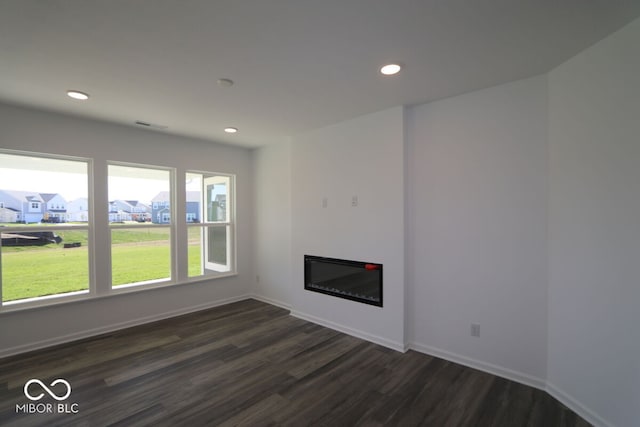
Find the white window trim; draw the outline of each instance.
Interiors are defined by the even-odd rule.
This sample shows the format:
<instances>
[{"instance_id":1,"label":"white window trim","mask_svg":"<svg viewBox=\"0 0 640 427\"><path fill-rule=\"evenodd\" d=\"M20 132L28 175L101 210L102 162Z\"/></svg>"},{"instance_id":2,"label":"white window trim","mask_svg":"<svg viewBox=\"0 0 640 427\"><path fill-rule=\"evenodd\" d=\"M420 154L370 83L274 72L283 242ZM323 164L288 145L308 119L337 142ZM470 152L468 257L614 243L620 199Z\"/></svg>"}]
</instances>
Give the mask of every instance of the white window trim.
<instances>
[{"instance_id":1,"label":"white window trim","mask_svg":"<svg viewBox=\"0 0 640 427\"><path fill-rule=\"evenodd\" d=\"M0 277L0 313L14 312L61 305L83 301L107 298L127 293L143 292L187 284L192 285L209 285L216 280L238 275L237 268L236 206L237 200L235 188L237 176L229 173L194 170L187 170L187 173L197 173L209 176L215 175L231 177L231 187L229 191L231 202L226 208L231 210L226 223L186 223L185 236L178 236L177 220L167 224L142 223L131 226L120 224L95 224L95 208L96 204L94 192L95 170L95 160L91 158L7 149L0 149L0 153L53 159L85 162L87 166L88 192L87 199L87 216L88 221L86 225L73 225L37 226L49 230L85 230L88 235L88 262L89 278L88 289L84 290L12 301L2 302L2 285ZM102 278L108 283L105 287L101 282L99 291L97 287L96 268L96 229L100 229L110 239L112 229L132 228L139 229L145 227L170 227L171 279L160 279L143 282L113 286L111 280L111 259L100 259L101 263L107 263L108 278ZM232 242L230 271L213 275L205 275L190 277L178 277L179 269L188 269L188 265L178 265L177 247L179 238L187 238L189 226L202 228L208 226L229 226ZM114 165L166 170L170 171L171 199L170 203L172 218L176 218L178 191L185 192L185 188L176 189L177 168L116 161L100 161L100 169L105 175L99 177L108 182L108 165ZM104 213L101 217L109 220L109 213ZM103 205L108 209L110 204L106 200ZM24 220L19 211L17 220ZM33 226L28 226L29 231L34 231Z\"/></svg>"},{"instance_id":2,"label":"white window trim","mask_svg":"<svg viewBox=\"0 0 640 427\"><path fill-rule=\"evenodd\" d=\"M112 247L111 240L112 231L115 229L136 229L134 230L149 228L169 228L170 243L170 259L169 264L170 278L156 279L126 284L114 285L112 275L113 267L111 258L109 258L109 294L118 294L132 290L155 289L160 287L178 284L177 276L176 259L177 250L176 246L177 234L175 221L170 221L170 223L139 223L134 225L118 224L109 224L109 246ZM107 175L107 182L109 177L108 170L109 166L116 166L165 171L169 172L170 200L170 216L175 219L176 199L176 168L170 167L126 162L112 161L107 161L106 167Z\"/></svg>"},{"instance_id":3,"label":"white window trim","mask_svg":"<svg viewBox=\"0 0 640 427\"><path fill-rule=\"evenodd\" d=\"M88 225L70 225L40 226L36 227L30 226L11 228L16 231L38 231L43 229L47 231L83 230L87 232L89 241L88 248L88 289L43 296L3 302L3 288L1 270L2 266L0 257L0 313L43 307L87 299L95 296L95 256L93 246L94 227L95 227L93 204L93 186L94 160L91 158L35 152L5 149L0 149L0 153L5 154L44 158L56 160L76 161L86 163L88 187L87 191L88 207ZM24 220L19 212L17 220ZM2 250L0 240L0 251Z\"/></svg>"},{"instance_id":4,"label":"white window trim","mask_svg":"<svg viewBox=\"0 0 640 427\"><path fill-rule=\"evenodd\" d=\"M187 170L184 174L198 174L203 175L203 186L204 188L204 176L223 176L229 178L230 186L228 193L232 203L227 202L227 221L221 222L206 222L204 201L206 200L203 187L201 191L203 200L200 204L200 210L199 214L201 219L200 223L194 223L186 222L187 229L196 228L203 230L210 226L219 227L229 227L230 241L231 248L230 253L231 260L229 271L225 272L220 272L210 275L203 274L198 276L188 277L184 280L188 282L195 282L238 275L237 268L237 248L236 225L236 208L237 202L235 189L237 176L229 173L198 170ZM204 258L202 264L204 269Z\"/></svg>"}]
</instances>

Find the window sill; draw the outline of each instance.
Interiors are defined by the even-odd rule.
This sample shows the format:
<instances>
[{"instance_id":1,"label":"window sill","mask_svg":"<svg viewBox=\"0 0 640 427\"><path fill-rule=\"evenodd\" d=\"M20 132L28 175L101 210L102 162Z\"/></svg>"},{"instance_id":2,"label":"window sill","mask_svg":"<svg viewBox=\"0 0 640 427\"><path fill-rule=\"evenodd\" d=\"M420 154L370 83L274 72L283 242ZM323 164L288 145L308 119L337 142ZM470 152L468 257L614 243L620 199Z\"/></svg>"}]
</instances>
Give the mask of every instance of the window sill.
<instances>
[{"instance_id":1,"label":"window sill","mask_svg":"<svg viewBox=\"0 0 640 427\"><path fill-rule=\"evenodd\" d=\"M109 293L101 294L90 294L88 290L72 292L58 295L46 296L6 302L0 307L0 315L5 314L40 309L45 309L57 306L81 302L87 302L109 298L126 294L151 291L155 290L187 285L195 285L202 283L230 277L237 276L238 272L230 272L222 275L210 276L200 276L188 279L181 282L174 282L167 280L152 281L155 283L122 285L110 289Z\"/></svg>"}]
</instances>

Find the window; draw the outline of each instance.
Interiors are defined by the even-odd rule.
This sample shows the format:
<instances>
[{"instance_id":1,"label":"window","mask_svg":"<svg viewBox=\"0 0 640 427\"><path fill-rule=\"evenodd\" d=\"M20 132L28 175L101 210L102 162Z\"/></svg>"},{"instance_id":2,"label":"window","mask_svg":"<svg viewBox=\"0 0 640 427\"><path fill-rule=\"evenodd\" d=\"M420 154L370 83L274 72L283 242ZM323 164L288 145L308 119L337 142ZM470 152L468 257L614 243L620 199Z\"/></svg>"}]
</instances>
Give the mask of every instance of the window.
<instances>
[{"instance_id":1,"label":"window","mask_svg":"<svg viewBox=\"0 0 640 427\"><path fill-rule=\"evenodd\" d=\"M192 277L224 275L235 271L234 249L235 245L235 220L233 192L234 176L211 173L204 173L188 172L186 176L186 203L188 234L188 277Z\"/></svg>"},{"instance_id":2,"label":"window","mask_svg":"<svg viewBox=\"0 0 640 427\"><path fill-rule=\"evenodd\" d=\"M235 239L235 176L208 172L190 172L186 174L186 187L175 189L175 172L173 168L115 162L108 162L98 169L106 171L107 175L93 177L93 160L67 156L47 155L0 149L0 311L51 304L55 302L103 296L132 287L139 289L177 283L178 279L191 282L236 274ZM92 181L108 183L107 200L99 200L97 206L106 211L99 216L106 219L98 223L93 222ZM110 277L96 277L91 268L98 263L111 272ZM176 191L186 198L186 212L175 207ZM94 234L109 241L109 247L96 246L91 238ZM186 248L189 255L185 258L176 255Z\"/></svg>"},{"instance_id":3,"label":"window","mask_svg":"<svg viewBox=\"0 0 640 427\"><path fill-rule=\"evenodd\" d=\"M40 210L40 200L55 196L59 200L72 201L80 199L88 200L89 194L88 180L90 167L90 160L0 152L0 194L5 209L0 215L1 238L0 243L0 300L3 306L43 299L89 293L89 214L82 220L67 221L65 216L52 216Z\"/></svg>"},{"instance_id":4,"label":"window","mask_svg":"<svg viewBox=\"0 0 640 427\"><path fill-rule=\"evenodd\" d=\"M111 164L108 167L108 194L112 212L110 215L112 284L113 288L135 285L154 284L171 281L172 275L171 237L173 228L171 221L171 170L137 165ZM146 212L133 212L133 205L142 211L146 205Z\"/></svg>"}]
</instances>

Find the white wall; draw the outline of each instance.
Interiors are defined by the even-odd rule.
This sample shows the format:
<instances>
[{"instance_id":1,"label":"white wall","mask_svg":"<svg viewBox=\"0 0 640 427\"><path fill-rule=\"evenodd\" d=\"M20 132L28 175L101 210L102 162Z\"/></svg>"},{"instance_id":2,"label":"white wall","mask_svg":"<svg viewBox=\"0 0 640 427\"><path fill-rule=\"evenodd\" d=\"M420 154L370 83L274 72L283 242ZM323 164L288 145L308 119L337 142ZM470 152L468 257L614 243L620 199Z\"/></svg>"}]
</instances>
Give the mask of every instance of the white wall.
<instances>
[{"instance_id":1,"label":"white wall","mask_svg":"<svg viewBox=\"0 0 640 427\"><path fill-rule=\"evenodd\" d=\"M546 373L547 269L546 247L547 215L546 168L546 78L541 76L410 108L407 115L408 155L408 299L410 315L409 335L414 348L542 387ZM470 336L471 323L480 323L480 338Z\"/></svg>"},{"instance_id":2,"label":"white wall","mask_svg":"<svg viewBox=\"0 0 640 427\"><path fill-rule=\"evenodd\" d=\"M384 217L403 218L401 211L351 211L350 197L365 190L395 196L405 193L406 309L396 300L393 307L406 315L406 333L413 348L543 388L596 425L640 426L640 334L636 325L640 324L640 262L640 161L640 83L640 20L619 31L548 74L406 109L404 115L406 168L401 172L402 135L395 109L324 128L294 139L290 157L280 149L256 156L265 176L282 183L290 178L292 235L292 309L309 314L308 318L346 330L353 329L398 344L402 341L401 320L387 313L377 316L374 309L302 291L302 257L303 253L360 258L360 254L375 256L370 230ZM388 235L399 253L389 258L399 267L402 248L395 227ZM286 243L268 257L270 262L286 257ZM470 323L481 323L481 338L470 337ZM280 287L260 290L264 295L282 295ZM327 196L330 207L321 209L321 198ZM273 210L266 218L287 214ZM389 318L388 330L378 321ZM286 178L286 166L291 164L292 174ZM402 203L399 198L386 206Z\"/></svg>"},{"instance_id":3,"label":"white wall","mask_svg":"<svg viewBox=\"0 0 640 427\"><path fill-rule=\"evenodd\" d=\"M549 390L599 425L640 426L640 35L640 19L629 25L558 67L549 74L550 205L549 258L550 285L549 298L549 345L548 374Z\"/></svg>"},{"instance_id":4,"label":"white wall","mask_svg":"<svg viewBox=\"0 0 640 427\"><path fill-rule=\"evenodd\" d=\"M298 315L374 341L392 348L404 349L404 161L403 108L397 107L320 129L295 137L292 144L292 268L293 314ZM383 290L384 308L377 307L304 290L303 259L304 254L384 264ZM351 207L352 196L358 196L359 206ZM323 197L327 197L327 208L322 207Z\"/></svg>"},{"instance_id":5,"label":"white wall","mask_svg":"<svg viewBox=\"0 0 640 427\"><path fill-rule=\"evenodd\" d=\"M290 142L267 146L253 151L253 166L255 203L254 228L255 232L253 242L255 269L256 278L253 287L253 293L261 299L283 307L290 307L292 298L291 273L291 146Z\"/></svg>"},{"instance_id":6,"label":"white wall","mask_svg":"<svg viewBox=\"0 0 640 427\"><path fill-rule=\"evenodd\" d=\"M640 380L640 281L640 142L640 20L635 22L582 53L548 74L406 109L404 115L405 156L406 334L413 348L546 389L595 425L639 426ZM291 159L280 149L257 157L279 183L286 181L285 168L291 161L293 273L291 285L293 308L315 316L312 320L365 331L378 338L385 329L375 321L374 310L302 291L302 254L307 253L347 257L370 252L376 247L367 231L385 215L401 218L401 212L349 211L350 196L366 188L395 196L384 176L400 184L400 131L393 110L326 127L293 140ZM481 323L481 338L470 337L470 323ZM372 146L390 150L384 155L376 147L371 165L364 161ZM399 320L386 336L400 342ZM329 209L321 209L321 197L328 196ZM285 248L269 259L284 259ZM392 241L401 244L394 228ZM399 253L392 261L400 266ZM393 309L405 309L396 301Z\"/></svg>"},{"instance_id":7,"label":"white wall","mask_svg":"<svg viewBox=\"0 0 640 427\"><path fill-rule=\"evenodd\" d=\"M408 340L414 348L545 389L597 426L640 426L640 309L640 224L640 142L640 19L545 75L405 109L405 179L406 309L397 301L393 309L405 310ZM293 140L291 158L282 150L258 156L280 183L286 181L286 173L279 169L291 162L292 210L292 308L308 313L310 319L349 331L350 328L400 343L399 318L388 331L377 322L374 310L302 291L302 254L312 252L348 257L373 251L368 229L385 216L374 210L349 211L350 196L365 189L384 188L387 194L393 194L383 175L400 183L400 136L393 110L326 127ZM470 323L481 323L481 338L470 338ZM380 142L388 153L372 152L373 164L362 161ZM283 243L270 260L283 259L287 248ZM321 197L328 197L329 209L321 210ZM400 238L393 229L392 240L400 248ZM400 251L392 262L400 266ZM387 156L390 166L378 163Z\"/></svg>"},{"instance_id":8,"label":"white wall","mask_svg":"<svg viewBox=\"0 0 640 427\"><path fill-rule=\"evenodd\" d=\"M237 175L237 213L238 275L234 277L88 300L47 307L0 314L0 355L22 351L115 328L164 317L233 300L248 294L253 273L252 248L253 206L251 156L248 150L219 145L209 142L54 114L0 104L0 147L4 148L93 158L95 171L96 224L103 224L96 227L96 275L99 290L109 289L107 265L99 260L109 257L108 223L106 162L110 160L176 167L179 180L187 169L232 173ZM179 255L186 259L186 241L184 241Z\"/></svg>"}]
</instances>

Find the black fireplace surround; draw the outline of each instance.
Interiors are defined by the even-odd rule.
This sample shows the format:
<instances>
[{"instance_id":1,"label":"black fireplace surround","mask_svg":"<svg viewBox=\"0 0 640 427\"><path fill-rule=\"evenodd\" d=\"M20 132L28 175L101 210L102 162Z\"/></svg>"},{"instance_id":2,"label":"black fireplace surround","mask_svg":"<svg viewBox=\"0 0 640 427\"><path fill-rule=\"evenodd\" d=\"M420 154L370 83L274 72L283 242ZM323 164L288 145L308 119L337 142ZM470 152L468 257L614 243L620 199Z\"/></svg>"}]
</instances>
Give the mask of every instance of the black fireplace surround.
<instances>
[{"instance_id":1,"label":"black fireplace surround","mask_svg":"<svg viewBox=\"0 0 640 427\"><path fill-rule=\"evenodd\" d=\"M383 307L383 295L382 288L383 268L382 264L354 261L307 255L304 255L304 264L305 289L363 303Z\"/></svg>"}]
</instances>

